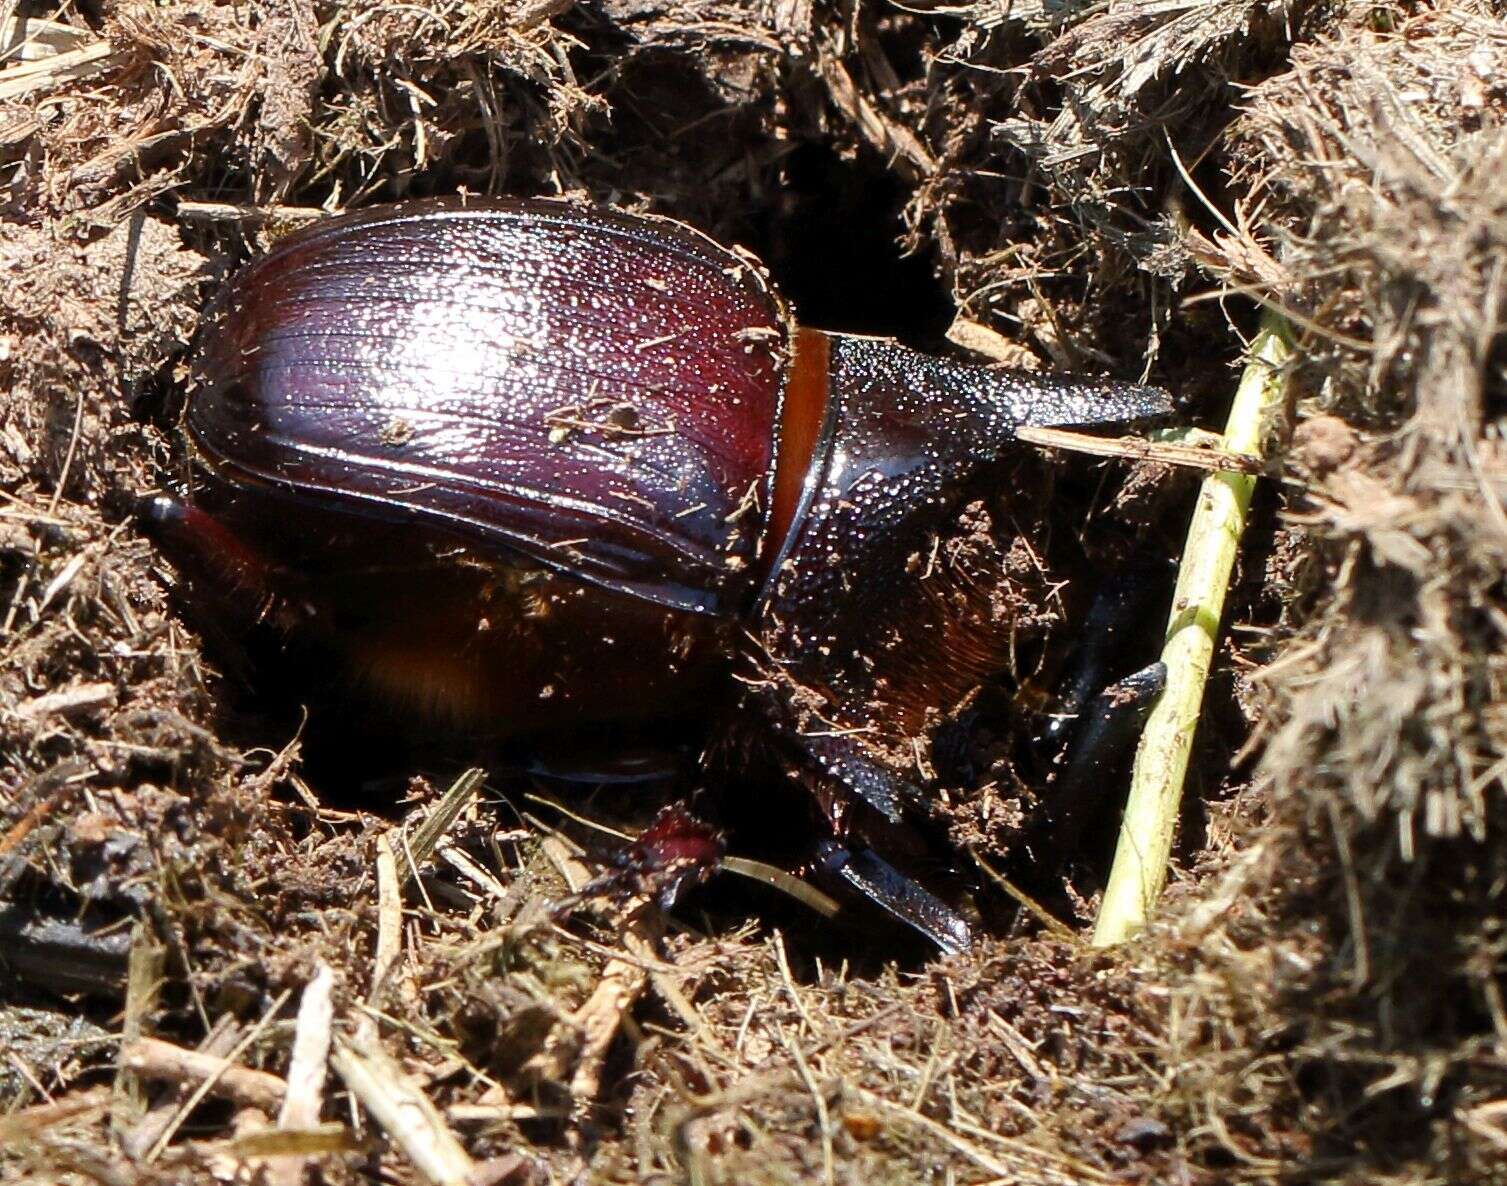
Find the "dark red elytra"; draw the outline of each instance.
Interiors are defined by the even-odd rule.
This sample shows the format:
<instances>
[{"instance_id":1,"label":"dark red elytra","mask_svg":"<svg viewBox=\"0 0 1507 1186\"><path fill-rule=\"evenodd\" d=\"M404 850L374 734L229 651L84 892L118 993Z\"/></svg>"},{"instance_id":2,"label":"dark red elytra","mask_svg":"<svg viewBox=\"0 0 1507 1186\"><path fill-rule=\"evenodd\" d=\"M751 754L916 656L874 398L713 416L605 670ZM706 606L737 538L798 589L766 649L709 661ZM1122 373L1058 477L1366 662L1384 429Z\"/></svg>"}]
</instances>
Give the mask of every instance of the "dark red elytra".
<instances>
[{"instance_id":1,"label":"dark red elytra","mask_svg":"<svg viewBox=\"0 0 1507 1186\"><path fill-rule=\"evenodd\" d=\"M866 740L880 699L903 715L927 697L964 695L993 652L969 644L918 591L907 561L1001 465L1019 426L1123 424L1166 414L1169 398L1155 388L1016 372L918 354L891 342L801 329L756 262L678 223L546 201L449 200L365 210L290 236L231 280L202 333L185 422L197 468L191 516L160 502L155 513L166 548L195 576L236 575L287 628L321 637L376 691L446 719L507 734L707 713L743 656L782 672L781 686L815 698L827 728L788 738L796 761L834 798L857 798L894 819L914 785Z\"/></svg>"}]
</instances>

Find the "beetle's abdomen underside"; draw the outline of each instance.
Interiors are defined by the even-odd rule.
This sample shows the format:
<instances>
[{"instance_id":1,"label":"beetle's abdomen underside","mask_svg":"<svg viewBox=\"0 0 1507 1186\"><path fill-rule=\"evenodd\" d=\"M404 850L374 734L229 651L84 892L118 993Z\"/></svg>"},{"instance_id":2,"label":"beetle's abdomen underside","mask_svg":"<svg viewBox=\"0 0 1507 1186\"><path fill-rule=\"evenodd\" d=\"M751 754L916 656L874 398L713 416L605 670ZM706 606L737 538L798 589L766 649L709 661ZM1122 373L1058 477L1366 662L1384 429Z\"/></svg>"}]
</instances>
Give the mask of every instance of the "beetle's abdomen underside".
<instances>
[{"instance_id":1,"label":"beetle's abdomen underside","mask_svg":"<svg viewBox=\"0 0 1507 1186\"><path fill-rule=\"evenodd\" d=\"M236 481L319 495L359 513L412 520L505 547L595 584L691 611L728 612L746 599L770 494L771 464L790 333L783 309L755 265L677 223L612 215L549 202L444 202L336 219L288 239L230 284L207 334L186 424L207 463Z\"/></svg>"}]
</instances>

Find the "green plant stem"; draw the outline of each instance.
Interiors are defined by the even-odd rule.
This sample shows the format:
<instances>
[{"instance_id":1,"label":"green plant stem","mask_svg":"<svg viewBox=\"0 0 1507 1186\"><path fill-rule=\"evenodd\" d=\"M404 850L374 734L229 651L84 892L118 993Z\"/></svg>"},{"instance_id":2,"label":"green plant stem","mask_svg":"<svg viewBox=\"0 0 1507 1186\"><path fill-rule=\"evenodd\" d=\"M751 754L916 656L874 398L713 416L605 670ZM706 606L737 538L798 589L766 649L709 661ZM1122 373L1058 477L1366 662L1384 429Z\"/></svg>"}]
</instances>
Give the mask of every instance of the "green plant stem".
<instances>
[{"instance_id":1,"label":"green plant stem","mask_svg":"<svg viewBox=\"0 0 1507 1186\"><path fill-rule=\"evenodd\" d=\"M1136 754L1130 789L1113 863L1091 942L1097 946L1116 945L1142 929L1164 887L1186 771L1230 578L1256 480L1252 475L1222 472L1204 478L1183 553L1162 658L1168 669L1166 690L1149 718ZM1260 458L1270 415L1283 401L1286 387L1285 364L1294 351L1291 329L1282 317L1268 310L1256 336L1229 413L1222 447L1229 451Z\"/></svg>"}]
</instances>

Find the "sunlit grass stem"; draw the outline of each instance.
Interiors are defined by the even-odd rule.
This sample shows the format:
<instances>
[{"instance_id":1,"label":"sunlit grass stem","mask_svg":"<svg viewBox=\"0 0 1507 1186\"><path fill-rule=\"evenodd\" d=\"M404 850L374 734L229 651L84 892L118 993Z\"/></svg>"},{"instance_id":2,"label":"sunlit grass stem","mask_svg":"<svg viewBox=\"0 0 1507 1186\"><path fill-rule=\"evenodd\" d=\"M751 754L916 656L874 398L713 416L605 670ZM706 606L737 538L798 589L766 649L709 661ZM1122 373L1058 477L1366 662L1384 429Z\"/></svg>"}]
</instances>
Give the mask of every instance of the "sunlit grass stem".
<instances>
[{"instance_id":1,"label":"sunlit grass stem","mask_svg":"<svg viewBox=\"0 0 1507 1186\"><path fill-rule=\"evenodd\" d=\"M1091 941L1098 947L1120 943L1143 929L1165 885L1184 782L1229 583L1257 477L1221 471L1204 478L1182 556L1162 658L1168 669L1166 690L1150 716L1137 751L1129 793L1112 867ZM1228 416L1223 449L1260 458L1271 415L1284 402L1287 363L1294 349L1290 327L1280 315L1267 311L1256 336Z\"/></svg>"}]
</instances>

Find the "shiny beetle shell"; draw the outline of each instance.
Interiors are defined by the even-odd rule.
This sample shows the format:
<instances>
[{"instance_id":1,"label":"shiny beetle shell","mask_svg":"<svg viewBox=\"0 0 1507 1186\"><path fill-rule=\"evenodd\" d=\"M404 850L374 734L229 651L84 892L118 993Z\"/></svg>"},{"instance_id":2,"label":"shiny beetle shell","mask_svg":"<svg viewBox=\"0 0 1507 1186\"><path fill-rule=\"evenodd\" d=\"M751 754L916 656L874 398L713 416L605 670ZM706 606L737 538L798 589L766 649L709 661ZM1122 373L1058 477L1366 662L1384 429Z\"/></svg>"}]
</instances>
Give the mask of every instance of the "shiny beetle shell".
<instances>
[{"instance_id":1,"label":"shiny beetle shell","mask_svg":"<svg viewBox=\"0 0 1507 1186\"><path fill-rule=\"evenodd\" d=\"M218 308L200 362L201 386L188 408L187 427L203 458L229 482L261 484L378 517L424 521L462 536L497 543L541 563L666 606L698 612L726 612L747 594L761 516L771 494L775 434L792 331L786 312L757 267L682 225L537 202L475 205L447 202L338 218L285 242L237 278Z\"/></svg>"},{"instance_id":2,"label":"shiny beetle shell","mask_svg":"<svg viewBox=\"0 0 1507 1186\"><path fill-rule=\"evenodd\" d=\"M441 201L359 212L289 237L231 281L202 336L185 423L201 475L189 504L161 502L156 517L162 541L191 574L252 589L277 622L320 638L381 692L455 720L513 734L709 713L726 701L735 664L764 677L765 708L814 782L895 820L919 788L873 739L915 731L930 705L948 707L989 673L1004 643L981 635L970 597L941 598L920 586L909 563L952 518L964 496L992 483L1020 425L1120 424L1166 413L1168 397L1152 388L1007 371L920 355L892 342L800 329L755 262L677 223L541 201Z\"/></svg>"}]
</instances>

